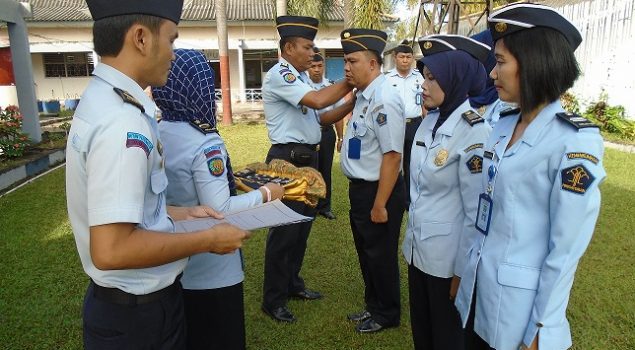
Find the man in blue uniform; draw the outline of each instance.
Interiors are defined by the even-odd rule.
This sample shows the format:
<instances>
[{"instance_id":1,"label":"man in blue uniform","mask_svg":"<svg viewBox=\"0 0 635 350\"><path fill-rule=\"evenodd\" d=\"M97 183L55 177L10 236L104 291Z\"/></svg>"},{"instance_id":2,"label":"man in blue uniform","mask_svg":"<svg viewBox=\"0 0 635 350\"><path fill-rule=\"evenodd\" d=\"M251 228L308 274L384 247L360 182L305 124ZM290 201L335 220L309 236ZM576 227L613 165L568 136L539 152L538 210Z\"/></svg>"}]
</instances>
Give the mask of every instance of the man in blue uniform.
<instances>
[{"instance_id":1,"label":"man in blue uniform","mask_svg":"<svg viewBox=\"0 0 635 350\"><path fill-rule=\"evenodd\" d=\"M353 113L347 128L343 144L341 162L343 173L349 178L350 222L365 287L364 299L366 307L361 312L347 316L350 320L360 322L355 329L361 333L370 333L379 331L385 328L398 326L400 322L400 308L399 275L397 255L399 233L404 210L405 196L403 180L400 174L405 126L403 114L403 101L381 72L381 55L386 43L386 32L366 29L346 29L341 34L341 41L345 56L345 73L347 81L358 89Z\"/></svg>"},{"instance_id":2,"label":"man in blue uniform","mask_svg":"<svg viewBox=\"0 0 635 350\"><path fill-rule=\"evenodd\" d=\"M266 159L267 162L276 159L286 160L297 166L309 166L317 169L319 143L321 138L317 110L330 106L346 95L352 89L345 81L334 84L319 91L314 91L308 84L309 79L305 72L310 66L314 56L313 43L318 27L318 20L310 17L282 16L276 19L280 41L281 59L267 73L263 82L263 97L265 117L269 138L272 144ZM304 282L300 275L301 268L311 227L311 222L273 228L269 232L266 247L262 310L275 320L285 322L295 322L295 317L286 306L289 296L307 300L313 300L322 298L320 293L306 289ZM288 206L298 213L308 216L315 216L315 209L296 201L284 201Z\"/></svg>"},{"instance_id":3,"label":"man in blue uniform","mask_svg":"<svg viewBox=\"0 0 635 350\"><path fill-rule=\"evenodd\" d=\"M177 36L177 27L182 7L182 1L159 2L155 1L89 0L88 5L95 22L93 27L95 51L102 57L76 111L67 147L67 166L66 183L68 212L82 266L91 279L84 301L83 314L83 335L85 349L185 349L185 329L179 276L189 255L205 252L230 253L240 247L248 233L228 225L219 225L214 228L189 234L174 234L174 220L214 214L209 207L180 208L166 207L165 196L167 181L163 165L163 149L155 121L156 106L142 91L149 85L159 86L166 83L173 55L172 44Z\"/></svg>"},{"instance_id":4,"label":"man in blue uniform","mask_svg":"<svg viewBox=\"0 0 635 350\"><path fill-rule=\"evenodd\" d=\"M423 78L421 74L418 70L413 68L414 57L412 48L405 39L401 44L394 48L393 52L395 64L395 68L389 70L386 74L386 78L389 83L402 98L404 105L404 109L403 114L406 119L406 128L404 141L403 158L403 172L405 184L406 194L409 193L409 183L410 179L409 172L411 149L416 131L421 123L424 111L422 97L422 88ZM406 209L410 201L408 195L406 197Z\"/></svg>"},{"instance_id":5,"label":"man in blue uniform","mask_svg":"<svg viewBox=\"0 0 635 350\"><path fill-rule=\"evenodd\" d=\"M330 220L337 219L333 213L331 207L331 177L333 157L336 147L338 152L341 150L343 133L343 121L340 120L335 123L321 126L321 135L319 155L319 171L325 180L326 186L326 198L319 200L317 208L318 214ZM317 48L318 47L314 47L315 54L311 66L308 71L310 79L309 84L314 90L320 90L334 83L324 77L324 59ZM319 116L320 115L337 107L343 105L344 100L340 100L336 104L327 107L318 111Z\"/></svg>"}]
</instances>

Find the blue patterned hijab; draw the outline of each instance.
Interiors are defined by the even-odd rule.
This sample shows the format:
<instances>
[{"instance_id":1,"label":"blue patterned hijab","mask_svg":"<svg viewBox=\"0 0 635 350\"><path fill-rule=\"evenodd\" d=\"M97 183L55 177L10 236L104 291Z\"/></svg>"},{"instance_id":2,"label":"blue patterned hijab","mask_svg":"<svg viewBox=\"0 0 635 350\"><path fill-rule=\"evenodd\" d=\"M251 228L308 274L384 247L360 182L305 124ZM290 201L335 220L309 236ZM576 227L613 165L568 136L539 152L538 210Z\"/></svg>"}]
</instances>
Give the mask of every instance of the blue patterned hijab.
<instances>
[{"instance_id":1,"label":"blue patterned hijab","mask_svg":"<svg viewBox=\"0 0 635 350\"><path fill-rule=\"evenodd\" d=\"M152 94L155 102L162 112L162 120L175 121L185 121L190 122L196 119L213 127L216 125L215 84L214 73L203 54L199 51L187 49L175 49L176 58L172 65L166 86L152 88Z\"/></svg>"}]
</instances>

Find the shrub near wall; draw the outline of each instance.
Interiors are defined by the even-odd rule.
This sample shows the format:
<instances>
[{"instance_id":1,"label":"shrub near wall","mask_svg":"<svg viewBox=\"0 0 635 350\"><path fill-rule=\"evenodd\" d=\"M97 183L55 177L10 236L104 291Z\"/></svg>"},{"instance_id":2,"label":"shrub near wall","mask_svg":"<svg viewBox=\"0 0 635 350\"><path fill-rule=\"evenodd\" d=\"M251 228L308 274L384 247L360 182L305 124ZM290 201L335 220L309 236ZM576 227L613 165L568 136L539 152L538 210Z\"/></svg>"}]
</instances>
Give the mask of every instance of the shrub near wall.
<instances>
[{"instance_id":1,"label":"shrub near wall","mask_svg":"<svg viewBox=\"0 0 635 350\"><path fill-rule=\"evenodd\" d=\"M16 106L9 106L3 110L0 107L0 147L1 157L6 158L13 158L22 156L30 142L27 135L22 132L22 120L23 118Z\"/></svg>"},{"instance_id":2,"label":"shrub near wall","mask_svg":"<svg viewBox=\"0 0 635 350\"><path fill-rule=\"evenodd\" d=\"M623 140L632 142L635 141L635 121L627 118L624 107L620 105L612 106L607 103L608 97L605 93L601 94L598 101L590 103L585 111L581 113L579 103L576 97L569 93L562 96L562 101L564 109L572 112L577 113L590 120L599 126L602 131Z\"/></svg>"}]
</instances>

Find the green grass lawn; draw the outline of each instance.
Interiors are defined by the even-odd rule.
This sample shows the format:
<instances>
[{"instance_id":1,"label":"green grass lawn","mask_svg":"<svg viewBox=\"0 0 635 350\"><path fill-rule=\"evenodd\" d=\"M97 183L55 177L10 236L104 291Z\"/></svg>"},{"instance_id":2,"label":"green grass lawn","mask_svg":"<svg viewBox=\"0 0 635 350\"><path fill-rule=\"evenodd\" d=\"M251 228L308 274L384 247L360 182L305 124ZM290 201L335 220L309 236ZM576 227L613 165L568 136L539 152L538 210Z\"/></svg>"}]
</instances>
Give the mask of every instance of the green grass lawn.
<instances>
[{"instance_id":1,"label":"green grass lawn","mask_svg":"<svg viewBox=\"0 0 635 350\"><path fill-rule=\"evenodd\" d=\"M0 349L81 349L81 304L88 279L81 267L66 212L64 185L64 172L62 168L0 199ZM260 311L264 251L266 232L262 230L255 233L245 246L246 265L245 296L248 348L254 349L412 349L408 312L405 266L402 259L402 326L373 335L359 335L354 332L354 325L345 320L346 313L359 310L362 306L363 287L347 217L347 184L339 169L339 164L334 164L334 212L339 218L335 221L316 219L309 241L303 272L308 287L324 292L324 300L313 302L291 301L289 305L299 320L295 325L276 324ZM569 319L572 326L575 349L635 349L635 185L629 175L635 167L635 155L608 150L604 159L608 177L602 187L603 207L593 241L579 268L569 308ZM269 146L264 125L243 125L221 128L236 169L250 162L263 160Z\"/></svg>"}]
</instances>

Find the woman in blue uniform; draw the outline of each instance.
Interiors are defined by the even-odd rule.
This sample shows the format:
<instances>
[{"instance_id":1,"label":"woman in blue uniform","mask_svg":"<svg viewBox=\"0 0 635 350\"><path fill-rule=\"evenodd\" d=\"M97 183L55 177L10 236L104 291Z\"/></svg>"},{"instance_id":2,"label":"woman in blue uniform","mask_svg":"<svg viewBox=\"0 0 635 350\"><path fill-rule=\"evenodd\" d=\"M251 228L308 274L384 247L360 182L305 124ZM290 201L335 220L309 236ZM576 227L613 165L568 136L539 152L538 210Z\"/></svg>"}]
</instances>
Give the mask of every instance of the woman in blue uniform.
<instances>
[{"instance_id":1,"label":"woman in blue uniform","mask_svg":"<svg viewBox=\"0 0 635 350\"><path fill-rule=\"evenodd\" d=\"M164 148L166 173L168 177L167 203L177 206L186 206L192 203L207 205L220 212L236 211L282 197L284 191L280 185L268 184L255 191L237 196L229 155L223 141L215 127L214 74L202 53L194 50L177 49L167 84L163 87L153 89L153 96L162 113L162 119L159 126ZM191 257L184 272L182 279L187 329L187 349L245 349L245 330L244 325L242 256L240 250L228 255L200 254Z\"/></svg>"},{"instance_id":2,"label":"woman in blue uniform","mask_svg":"<svg viewBox=\"0 0 635 350\"><path fill-rule=\"evenodd\" d=\"M465 248L474 234L474 224L482 167L483 143L487 140L490 130L488 124L471 108L468 97L481 95L485 87L487 76L483 65L476 57L487 57L490 47L467 37L452 35L432 35L419 41L424 57L417 64L424 78L423 86L424 106L427 110L439 109L425 117L416 132L411 152L410 175L410 203L408 224L402 249L408 264L411 324L415 349L446 350L463 349L463 334L459 315L453 303L458 279L452 284L453 278L464 265Z\"/></svg>"},{"instance_id":3,"label":"woman in blue uniform","mask_svg":"<svg viewBox=\"0 0 635 350\"><path fill-rule=\"evenodd\" d=\"M566 310L577 264L589 244L600 209L600 184L606 175L602 165L603 141L596 126L583 118L564 111L559 100L560 96L573 85L580 72L573 52L583 40L577 29L559 13L547 6L523 3L510 5L492 13L488 20L494 41L497 64L490 74L502 100L517 103L519 110L502 114L485 146L482 185L475 226L481 233L468 254L468 263L463 273L456 304L464 323L473 336L472 349L526 349L557 350L569 348L572 344Z\"/></svg>"}]
</instances>

